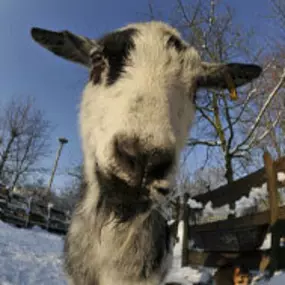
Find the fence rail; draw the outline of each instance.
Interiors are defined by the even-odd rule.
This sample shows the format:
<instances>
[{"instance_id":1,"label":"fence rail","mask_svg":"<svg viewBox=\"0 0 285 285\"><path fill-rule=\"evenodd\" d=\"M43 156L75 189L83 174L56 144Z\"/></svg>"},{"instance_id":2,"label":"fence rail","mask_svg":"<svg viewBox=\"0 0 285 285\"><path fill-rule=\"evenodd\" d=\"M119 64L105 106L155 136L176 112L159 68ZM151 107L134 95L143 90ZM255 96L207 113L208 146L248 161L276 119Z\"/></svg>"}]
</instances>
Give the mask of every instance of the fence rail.
<instances>
[{"instance_id":1,"label":"fence rail","mask_svg":"<svg viewBox=\"0 0 285 285\"><path fill-rule=\"evenodd\" d=\"M198 202L205 204L209 201L213 202L212 203L213 207L220 207L226 204L232 203L238 200L243 196L248 196L250 192L253 187L260 187L263 183L267 182L267 177L265 167L264 167L252 173L229 184L221 186L217 189L213 190L209 192L192 197L194 199ZM285 171L285 157L283 157L273 162L277 172ZM278 187L281 187L283 185L278 181Z\"/></svg>"},{"instance_id":2,"label":"fence rail","mask_svg":"<svg viewBox=\"0 0 285 285\"><path fill-rule=\"evenodd\" d=\"M25 197L18 194L10 193L6 190L0 189L0 220L14 225L18 227L30 228L34 226L40 227L50 232L64 235L67 231L70 221L70 213L56 208L50 203L45 203L38 201L32 197Z\"/></svg>"}]
</instances>

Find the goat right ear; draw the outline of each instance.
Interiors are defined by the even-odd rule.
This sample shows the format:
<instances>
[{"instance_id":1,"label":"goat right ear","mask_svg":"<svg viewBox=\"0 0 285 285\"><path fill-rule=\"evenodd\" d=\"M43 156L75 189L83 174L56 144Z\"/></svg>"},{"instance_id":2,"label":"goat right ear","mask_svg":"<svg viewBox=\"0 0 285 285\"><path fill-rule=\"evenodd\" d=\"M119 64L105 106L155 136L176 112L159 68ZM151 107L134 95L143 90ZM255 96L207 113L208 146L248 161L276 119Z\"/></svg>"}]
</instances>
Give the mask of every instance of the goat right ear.
<instances>
[{"instance_id":1,"label":"goat right ear","mask_svg":"<svg viewBox=\"0 0 285 285\"><path fill-rule=\"evenodd\" d=\"M202 69L201 73L198 78L198 87L205 88L213 88L224 89L229 87L227 78L230 77L234 85L234 87L238 87L248 83L261 75L262 69L260 66L253 64L231 63L227 64L211 63L205 63L205 61L202 65Z\"/></svg>"},{"instance_id":2,"label":"goat right ear","mask_svg":"<svg viewBox=\"0 0 285 285\"><path fill-rule=\"evenodd\" d=\"M50 31L36 27L31 29L31 36L36 42L56 55L66 59L83 65L89 68L91 64L90 59L90 52L93 48L97 46L95 41L82 36L78 36L73 34L68 31L62 31L58 32Z\"/></svg>"}]
</instances>

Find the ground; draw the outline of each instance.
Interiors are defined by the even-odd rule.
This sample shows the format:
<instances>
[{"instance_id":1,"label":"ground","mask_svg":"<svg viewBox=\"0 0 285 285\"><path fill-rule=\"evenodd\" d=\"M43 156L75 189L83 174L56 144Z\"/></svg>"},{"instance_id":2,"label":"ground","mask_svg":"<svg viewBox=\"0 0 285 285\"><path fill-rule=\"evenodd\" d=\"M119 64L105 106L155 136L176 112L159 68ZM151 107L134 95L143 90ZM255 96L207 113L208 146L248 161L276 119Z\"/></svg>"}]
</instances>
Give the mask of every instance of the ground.
<instances>
[{"instance_id":1,"label":"ground","mask_svg":"<svg viewBox=\"0 0 285 285\"><path fill-rule=\"evenodd\" d=\"M0 285L66 285L62 269L62 260L61 258L63 246L63 238L61 237L36 228L29 230L16 228L0 221ZM175 248L175 252L173 268L169 275L168 280L178 282L184 285L189 285L207 279L208 275L208 270L201 271L195 270L189 267L185 268L179 268L181 248L181 244L179 242ZM285 274L279 274L274 277L270 283L261 283L273 285L285 284ZM180 230L182 228L180 224Z\"/></svg>"}]
</instances>

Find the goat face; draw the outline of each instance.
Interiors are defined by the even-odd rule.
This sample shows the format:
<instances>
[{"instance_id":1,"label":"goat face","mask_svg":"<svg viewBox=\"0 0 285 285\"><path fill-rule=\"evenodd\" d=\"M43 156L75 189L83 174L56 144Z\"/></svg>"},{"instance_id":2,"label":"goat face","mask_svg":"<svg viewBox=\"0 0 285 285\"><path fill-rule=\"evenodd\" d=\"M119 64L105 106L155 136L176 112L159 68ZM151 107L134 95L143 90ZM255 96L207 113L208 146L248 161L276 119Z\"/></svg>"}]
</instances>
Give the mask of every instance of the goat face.
<instances>
[{"instance_id":1,"label":"goat face","mask_svg":"<svg viewBox=\"0 0 285 285\"><path fill-rule=\"evenodd\" d=\"M129 25L112 33L108 34L97 40L92 40L66 32L52 32L36 28L32 28L32 36L39 43L57 55L69 60L82 64L90 69L90 79L83 92L80 115L80 122L86 173L88 182L94 181L94 173L98 170L107 177L115 177L129 186L139 189L147 189L148 193L154 192L164 194L168 192L179 155L187 139L190 127L194 117L195 101L195 93L198 88L227 88L225 76L231 76L236 86L243 85L260 75L261 68L255 65L239 64L210 64L202 62L198 52L183 41L179 33L173 28L161 22L147 22Z\"/></svg>"}]
</instances>

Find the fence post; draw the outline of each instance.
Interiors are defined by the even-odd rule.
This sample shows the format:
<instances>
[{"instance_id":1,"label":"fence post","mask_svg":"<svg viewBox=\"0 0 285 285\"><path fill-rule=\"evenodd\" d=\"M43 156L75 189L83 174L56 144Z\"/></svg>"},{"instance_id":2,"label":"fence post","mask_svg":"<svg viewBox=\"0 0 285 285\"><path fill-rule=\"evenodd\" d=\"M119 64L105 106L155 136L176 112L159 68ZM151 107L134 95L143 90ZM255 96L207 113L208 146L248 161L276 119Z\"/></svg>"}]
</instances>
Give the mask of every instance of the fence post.
<instances>
[{"instance_id":1,"label":"fence post","mask_svg":"<svg viewBox=\"0 0 285 285\"><path fill-rule=\"evenodd\" d=\"M48 231L49 227L50 215L51 209L53 206L53 204L52 203L48 203L47 208L48 212L46 224L46 228Z\"/></svg>"},{"instance_id":2,"label":"fence post","mask_svg":"<svg viewBox=\"0 0 285 285\"><path fill-rule=\"evenodd\" d=\"M26 216L25 227L27 228L29 225L30 218L31 206L33 198L31 195L29 198L28 196L28 205L26 211Z\"/></svg>"},{"instance_id":3,"label":"fence post","mask_svg":"<svg viewBox=\"0 0 285 285\"><path fill-rule=\"evenodd\" d=\"M271 243L271 250L269 268L269 277L273 276L274 272L278 266L278 254L280 243L280 231L278 231L278 227L277 223L279 214L279 203L277 185L277 174L276 167L269 153L265 152L263 157L264 161L265 169L267 177L267 187L269 196L270 216Z\"/></svg>"},{"instance_id":4,"label":"fence post","mask_svg":"<svg viewBox=\"0 0 285 285\"><path fill-rule=\"evenodd\" d=\"M189 213L190 211L189 206L187 203L189 198L189 194L188 193L184 193L183 202L183 231L182 250L182 259L181 263L182 267L187 266L189 262Z\"/></svg>"}]
</instances>

